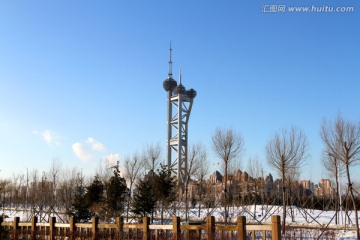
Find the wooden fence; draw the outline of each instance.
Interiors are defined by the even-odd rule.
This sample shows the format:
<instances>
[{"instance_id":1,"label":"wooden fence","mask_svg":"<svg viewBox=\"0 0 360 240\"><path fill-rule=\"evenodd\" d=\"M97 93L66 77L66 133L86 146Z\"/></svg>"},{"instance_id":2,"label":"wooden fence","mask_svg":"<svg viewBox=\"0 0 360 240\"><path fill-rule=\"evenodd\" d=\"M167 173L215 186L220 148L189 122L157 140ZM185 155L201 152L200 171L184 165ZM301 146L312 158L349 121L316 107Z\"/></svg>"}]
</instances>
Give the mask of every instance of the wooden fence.
<instances>
[{"instance_id":1,"label":"wooden fence","mask_svg":"<svg viewBox=\"0 0 360 240\"><path fill-rule=\"evenodd\" d=\"M31 240L40 239L47 239L51 240L60 239L70 240L81 239L89 239L93 240L104 239L115 239L128 240L132 239L147 240L169 239L178 240L198 240L202 239L213 240L217 239L221 240L232 239L242 240L249 239L264 239L281 240L280 225L280 216L274 215L271 219L271 224L263 225L252 225L246 224L246 218L243 216L238 216L236 224L230 225L224 225L216 224L213 216L207 217L205 222L194 225L190 224L181 224L180 217L173 217L171 225L151 225L149 217L144 217L142 224L124 224L123 217L117 217L114 224L105 224L99 223L99 218L93 217L91 223L76 223L72 217L69 223L56 223L56 217L51 217L49 223L39 223L37 217L33 217L31 222L20 222L19 217L15 217L12 222L4 222L0 216L0 236L6 232L10 239L27 239Z\"/></svg>"}]
</instances>

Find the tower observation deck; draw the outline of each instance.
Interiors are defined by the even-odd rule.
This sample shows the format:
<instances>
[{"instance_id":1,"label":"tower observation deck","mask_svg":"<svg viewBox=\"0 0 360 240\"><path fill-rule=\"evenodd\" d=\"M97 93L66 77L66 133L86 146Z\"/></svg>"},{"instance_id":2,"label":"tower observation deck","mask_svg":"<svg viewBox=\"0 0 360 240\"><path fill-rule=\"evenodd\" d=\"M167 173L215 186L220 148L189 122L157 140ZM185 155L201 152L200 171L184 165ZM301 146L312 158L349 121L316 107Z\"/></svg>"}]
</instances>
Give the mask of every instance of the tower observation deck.
<instances>
[{"instance_id":1,"label":"tower observation deck","mask_svg":"<svg viewBox=\"0 0 360 240\"><path fill-rule=\"evenodd\" d=\"M187 90L182 84L181 68L180 71L179 85L172 77L172 49L170 46L170 55L168 77L164 80L163 85L164 88L167 93L167 130L166 153L166 158L168 170L176 172L178 186L181 185L185 182L187 174L188 136L188 124L193 102L193 101L196 96L196 91L192 89Z\"/></svg>"}]
</instances>

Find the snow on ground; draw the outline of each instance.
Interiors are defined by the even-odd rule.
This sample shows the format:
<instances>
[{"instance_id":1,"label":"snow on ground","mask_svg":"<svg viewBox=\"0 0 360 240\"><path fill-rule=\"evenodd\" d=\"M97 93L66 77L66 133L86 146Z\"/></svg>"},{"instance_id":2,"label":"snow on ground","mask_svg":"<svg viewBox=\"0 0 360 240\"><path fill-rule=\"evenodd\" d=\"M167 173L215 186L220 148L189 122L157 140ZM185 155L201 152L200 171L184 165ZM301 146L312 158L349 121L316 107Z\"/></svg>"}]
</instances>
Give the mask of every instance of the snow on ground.
<instances>
[{"instance_id":1,"label":"snow on ground","mask_svg":"<svg viewBox=\"0 0 360 240\"><path fill-rule=\"evenodd\" d=\"M356 239L355 220L354 212L349 212L351 223L345 218L345 211L339 212L339 223L335 225L335 211L327 211L299 208L295 206L287 207L286 223L290 226L298 226L318 228L318 229L326 227L340 229L334 231L336 239ZM257 222L262 224L271 222L271 215L277 215L282 216L282 207L269 205L256 205L258 206L250 205L252 206L230 207L229 212L230 221L235 222L238 215L239 216L245 216L248 222L256 224ZM224 221L224 208L216 208L214 209L205 209L200 212L200 218L198 209L191 209L189 215L189 219L201 220L210 215L214 216L217 221ZM186 216L180 210L178 215L183 219ZM348 230L340 230L345 228Z\"/></svg>"},{"instance_id":2,"label":"snow on ground","mask_svg":"<svg viewBox=\"0 0 360 240\"><path fill-rule=\"evenodd\" d=\"M345 239L349 240L356 239L355 222L354 212L350 212L349 214L351 221L350 225L347 219L345 219L345 213L343 210L339 216L339 223L335 225L335 211L327 211L308 209L304 209L293 206L287 208L286 222L288 226L302 226L320 228L326 227L340 229L335 231L336 239L341 240ZM235 223L237 216L245 216L248 222L254 224L262 223L260 224L271 223L271 215L278 215L282 216L282 207L270 205L256 205L258 206L250 205L252 206L230 207L229 212L230 221ZM221 206L217 208L209 209L207 208L201 209L200 214L198 209L194 208L189 210L189 219L193 221L201 221L210 215L215 217L218 222L224 221L224 210ZM0 209L0 215L8 216L3 220L8 221L12 221L15 216L20 217L20 221L30 221L31 216L30 212L18 210L19 211L12 210L12 211L4 209L2 212ZM165 211L164 217L170 218L175 215L180 217L181 219L185 219L185 211L181 209L177 209L175 214L174 210ZM69 219L63 215L62 218Z\"/></svg>"}]
</instances>

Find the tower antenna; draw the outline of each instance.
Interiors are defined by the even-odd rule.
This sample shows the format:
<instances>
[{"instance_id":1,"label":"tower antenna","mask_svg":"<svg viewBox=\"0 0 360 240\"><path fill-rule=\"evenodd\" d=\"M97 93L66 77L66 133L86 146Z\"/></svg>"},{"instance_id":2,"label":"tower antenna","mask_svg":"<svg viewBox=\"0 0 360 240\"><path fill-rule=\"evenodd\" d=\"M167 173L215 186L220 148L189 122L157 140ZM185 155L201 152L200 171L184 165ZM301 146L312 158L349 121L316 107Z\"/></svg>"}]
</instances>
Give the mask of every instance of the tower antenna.
<instances>
[{"instance_id":1,"label":"tower antenna","mask_svg":"<svg viewBox=\"0 0 360 240\"><path fill-rule=\"evenodd\" d=\"M172 59L172 52L171 41L170 43L170 47L169 51L170 55L169 64L169 69L168 76L171 77L172 77L172 62L173 64Z\"/></svg>"},{"instance_id":2,"label":"tower antenna","mask_svg":"<svg viewBox=\"0 0 360 240\"><path fill-rule=\"evenodd\" d=\"M186 181L188 172L187 154L188 156L188 124L194 98L196 97L196 91L192 88L187 90L182 84L182 66L180 65L179 85L172 77L172 49L170 43L170 46L169 77L163 82L163 86L167 94L167 137L166 142L167 150L166 159L168 170L173 170L176 172L177 182L178 185L183 185Z\"/></svg>"}]
</instances>

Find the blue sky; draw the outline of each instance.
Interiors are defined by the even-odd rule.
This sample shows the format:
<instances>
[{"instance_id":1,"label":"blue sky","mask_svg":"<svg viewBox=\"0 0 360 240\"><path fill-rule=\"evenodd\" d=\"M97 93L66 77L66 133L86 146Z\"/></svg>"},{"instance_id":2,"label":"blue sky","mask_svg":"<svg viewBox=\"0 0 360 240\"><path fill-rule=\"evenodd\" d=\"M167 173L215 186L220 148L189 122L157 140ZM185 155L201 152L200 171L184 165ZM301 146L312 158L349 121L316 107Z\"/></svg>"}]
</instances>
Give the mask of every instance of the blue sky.
<instances>
[{"instance_id":1,"label":"blue sky","mask_svg":"<svg viewBox=\"0 0 360 240\"><path fill-rule=\"evenodd\" d=\"M195 100L189 125L189 143L201 142L207 146L210 163L219 162L212 152L210 142L216 127L232 128L242 134L245 142L245 151L242 157L242 168L246 169L248 157L258 155L268 173L273 171L266 164L264 149L267 142L274 133L280 129L295 126L302 128L308 137L310 158L302 171L302 178L311 178L315 181L327 176L320 166L320 156L322 145L319 135L320 125L323 118L334 118L340 111L346 119L359 122L360 52L360 2L356 0L301 0L204 0L132 1L128 0L86 1L0 1L0 177L10 177L15 173L26 172L26 168L47 172L54 158L60 160L64 166L71 168L75 166L91 176L103 158L121 159L143 149L147 144L159 142L165 150L166 128L166 93L161 85L167 74L170 40L173 48L173 74L178 79L180 65L182 66L183 84L188 88L196 89L198 94ZM354 12L288 12L288 6L353 6ZM286 5L286 12L261 12L271 5Z\"/></svg>"}]
</instances>

